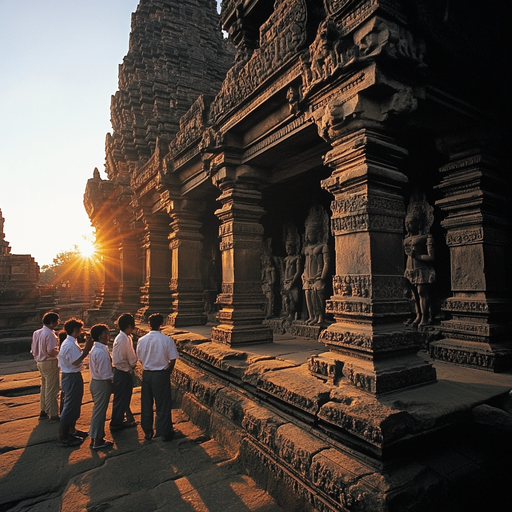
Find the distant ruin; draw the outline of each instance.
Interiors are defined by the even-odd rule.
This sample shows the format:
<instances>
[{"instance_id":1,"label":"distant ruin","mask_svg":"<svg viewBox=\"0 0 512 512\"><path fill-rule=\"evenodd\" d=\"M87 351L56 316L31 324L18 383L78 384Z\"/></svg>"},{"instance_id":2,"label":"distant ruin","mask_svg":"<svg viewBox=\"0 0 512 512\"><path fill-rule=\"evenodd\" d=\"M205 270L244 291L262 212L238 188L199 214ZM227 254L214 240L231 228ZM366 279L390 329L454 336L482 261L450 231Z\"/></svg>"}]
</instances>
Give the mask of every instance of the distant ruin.
<instances>
[{"instance_id":1,"label":"distant ruin","mask_svg":"<svg viewBox=\"0 0 512 512\"><path fill-rule=\"evenodd\" d=\"M458 421L437 415L430 426L415 424L406 405L383 406L379 396L429 384L435 395L437 376L432 361L417 354L427 344L433 360L499 373L512 367L510 276L510 217L503 159L506 136L499 54L505 31L497 1L485 6L473 1L387 0L223 0L220 19L213 1L142 0L133 16L129 51L119 69L119 88L111 104L112 133L106 136L106 181L96 171L87 184L84 203L103 250L105 279L102 296L89 318L110 321L125 310L135 312L140 323L155 311L167 315L167 324L178 329L217 320L211 331L212 349L183 347L187 358L174 379L184 397L193 390L201 408L227 418L243 432L252 460L262 460L267 476L286 473L288 487L301 495L303 510L427 510L431 496L426 477L410 475L384 492L388 465L404 469L411 461L401 460L405 446L435 438L434 432ZM297 459L272 444L279 422L270 408L256 414L241 398L237 415L209 394L222 371L224 378L293 415L297 431L335 441L331 460L317 460L316 481ZM325 345L326 353L311 359L294 384L274 369L247 384L236 378L249 363L241 355L247 345L271 343L274 331L309 337ZM353 495L334 459L354 462L368 459L381 484L357 484ZM390 495L415 504L416 508L392 508ZM405 232L406 213L416 197L422 198ZM243 359L235 379L228 359ZM312 381L326 383L317 395ZM222 38L218 19L229 40Z\"/></svg>"},{"instance_id":2,"label":"distant ruin","mask_svg":"<svg viewBox=\"0 0 512 512\"><path fill-rule=\"evenodd\" d=\"M5 220L0 209L0 339L22 336L31 335L34 328L38 326L41 318L39 312L40 295L36 286L39 279L39 266L31 255L19 255L11 254L9 243L5 240L4 227Z\"/></svg>"}]
</instances>

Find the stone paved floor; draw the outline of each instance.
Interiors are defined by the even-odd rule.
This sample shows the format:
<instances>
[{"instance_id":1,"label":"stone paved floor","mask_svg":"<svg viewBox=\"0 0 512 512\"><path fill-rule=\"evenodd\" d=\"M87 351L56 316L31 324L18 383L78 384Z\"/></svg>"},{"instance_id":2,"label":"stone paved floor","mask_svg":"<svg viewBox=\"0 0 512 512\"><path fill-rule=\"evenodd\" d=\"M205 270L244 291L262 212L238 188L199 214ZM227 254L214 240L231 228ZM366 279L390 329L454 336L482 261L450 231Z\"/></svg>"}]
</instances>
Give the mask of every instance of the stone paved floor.
<instances>
[{"instance_id":1,"label":"stone paved floor","mask_svg":"<svg viewBox=\"0 0 512 512\"><path fill-rule=\"evenodd\" d=\"M58 425L38 420L39 409L38 374L31 359L2 356L0 360L0 511L33 512L111 511L236 512L277 512L282 510L267 493L257 487L236 462L215 440L209 438L189 421L181 410L173 410L173 417L177 434L172 442L164 443L158 438L148 442L144 440L140 426L110 435L107 422L107 436L116 442L112 450L92 451L87 440L78 448L63 448L57 440ZM86 370L83 377L86 382L82 415L77 426L87 430L92 410L92 403L89 391L89 374ZM138 420L140 412L140 388L136 388L132 402L132 408Z\"/></svg>"}]
</instances>

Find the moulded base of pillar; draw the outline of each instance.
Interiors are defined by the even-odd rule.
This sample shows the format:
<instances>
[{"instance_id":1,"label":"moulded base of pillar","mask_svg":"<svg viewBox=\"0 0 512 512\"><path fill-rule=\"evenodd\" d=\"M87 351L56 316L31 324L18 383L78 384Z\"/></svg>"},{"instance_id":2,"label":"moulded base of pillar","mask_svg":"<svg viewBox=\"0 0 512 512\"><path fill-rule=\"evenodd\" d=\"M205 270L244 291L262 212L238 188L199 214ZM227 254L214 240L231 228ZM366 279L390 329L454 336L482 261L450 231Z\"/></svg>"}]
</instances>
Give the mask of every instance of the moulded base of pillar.
<instances>
[{"instance_id":1,"label":"moulded base of pillar","mask_svg":"<svg viewBox=\"0 0 512 512\"><path fill-rule=\"evenodd\" d=\"M167 324L177 328L188 326L206 325L207 321L207 317L206 314L186 313L179 312L168 315L167 320Z\"/></svg>"},{"instance_id":2,"label":"moulded base of pillar","mask_svg":"<svg viewBox=\"0 0 512 512\"><path fill-rule=\"evenodd\" d=\"M308 367L312 375L336 385L350 384L363 391L378 395L390 392L435 382L437 378L435 368L417 354L405 354L388 359L374 361L331 352L311 357L308 361Z\"/></svg>"},{"instance_id":3,"label":"moulded base of pillar","mask_svg":"<svg viewBox=\"0 0 512 512\"><path fill-rule=\"evenodd\" d=\"M212 342L233 346L252 344L271 343L273 342L273 332L268 326L262 325L245 325L241 327L226 324L222 324L212 328Z\"/></svg>"},{"instance_id":4,"label":"moulded base of pillar","mask_svg":"<svg viewBox=\"0 0 512 512\"><path fill-rule=\"evenodd\" d=\"M446 338L430 343L430 355L434 359L460 365L493 372L499 372L508 370L512 368L512 345L500 343L476 342Z\"/></svg>"}]
</instances>

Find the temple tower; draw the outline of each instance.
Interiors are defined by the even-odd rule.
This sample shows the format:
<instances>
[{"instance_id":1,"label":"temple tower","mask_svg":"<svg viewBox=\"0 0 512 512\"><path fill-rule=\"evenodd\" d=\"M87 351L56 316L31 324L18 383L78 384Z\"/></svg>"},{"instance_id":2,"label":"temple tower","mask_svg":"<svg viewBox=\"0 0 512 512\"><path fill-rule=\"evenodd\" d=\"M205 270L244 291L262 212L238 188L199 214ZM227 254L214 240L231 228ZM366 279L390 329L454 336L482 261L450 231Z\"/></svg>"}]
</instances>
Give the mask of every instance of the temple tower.
<instances>
[{"instance_id":1,"label":"temple tower","mask_svg":"<svg viewBox=\"0 0 512 512\"><path fill-rule=\"evenodd\" d=\"M119 267L114 273L119 276L116 294L116 305L106 304L112 316L127 309L134 311L140 308L139 319L146 318L153 310L151 304L159 305L159 311L179 322L180 312L172 309L173 300L177 307L184 307L183 316L193 318L196 324L198 305L194 300L178 301L179 290L169 290L170 282L176 283L180 276L174 275L163 284L159 282L156 302L147 275L155 275L147 267L154 258L150 255L161 250L163 241L170 237L175 247L177 242L171 222L175 227L180 225L179 214L172 212L172 220L161 203L155 207L155 198L147 191L153 188L158 176L157 170L169 150L169 143L179 129L181 118L201 94L211 94L217 91L234 57L219 29L216 2L212 0L195 0L184 2L177 0L141 0L132 18L132 27L128 52L119 68L119 89L111 98L111 120L113 131L106 136L106 159L105 166L109 185L102 188L108 196L86 193L85 206L98 232L109 230L109 252L117 251L120 257L108 259ZM105 200L109 203L107 215L100 206ZM202 245L199 239L193 249L200 254ZM202 290L192 291L192 296L202 297ZM103 211L101 220L93 212ZM151 247L158 238L158 248ZM171 271L169 267L160 279ZM192 308L193 314L188 313L187 308ZM176 264L175 269L184 267Z\"/></svg>"}]
</instances>

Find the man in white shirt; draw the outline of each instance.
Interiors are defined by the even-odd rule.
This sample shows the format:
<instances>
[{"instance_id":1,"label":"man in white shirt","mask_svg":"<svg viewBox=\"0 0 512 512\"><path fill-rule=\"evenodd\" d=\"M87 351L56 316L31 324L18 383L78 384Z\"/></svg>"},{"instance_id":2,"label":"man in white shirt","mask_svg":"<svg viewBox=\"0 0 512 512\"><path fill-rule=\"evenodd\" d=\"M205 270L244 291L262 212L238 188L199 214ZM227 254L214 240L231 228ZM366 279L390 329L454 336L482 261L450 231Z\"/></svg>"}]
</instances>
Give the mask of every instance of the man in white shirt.
<instances>
[{"instance_id":1,"label":"man in white shirt","mask_svg":"<svg viewBox=\"0 0 512 512\"><path fill-rule=\"evenodd\" d=\"M59 314L52 312L47 312L43 317L43 327L33 333L31 348L31 353L36 361L38 369L41 375L40 406L40 419L45 419L49 417L50 421L54 422L59 420L58 411L58 403L57 396L60 388L59 384L58 349L58 340L54 331L59 323Z\"/></svg>"},{"instance_id":2,"label":"man in white shirt","mask_svg":"<svg viewBox=\"0 0 512 512\"><path fill-rule=\"evenodd\" d=\"M113 431L125 428L135 427L136 423L130 408L130 403L133 390L133 381L132 377L137 358L136 354L133 348L133 344L131 335L135 328L135 321L133 316L128 313L124 313L119 317L117 321L120 331L114 341L112 353L114 392L110 430Z\"/></svg>"},{"instance_id":3,"label":"man in white shirt","mask_svg":"<svg viewBox=\"0 0 512 512\"><path fill-rule=\"evenodd\" d=\"M59 439L64 446L76 446L82 443L84 438L88 436L88 432L80 431L75 428L76 422L80 417L84 386L81 371L83 368L83 361L89 353L92 347L93 342L92 338L87 339L83 352L77 341L78 336L82 333L83 327L83 322L75 318L72 318L64 323L64 329L68 335L60 347L59 356L59 364L61 371L61 384L62 390L65 394L64 404L61 415L59 434Z\"/></svg>"},{"instance_id":4,"label":"man in white shirt","mask_svg":"<svg viewBox=\"0 0 512 512\"><path fill-rule=\"evenodd\" d=\"M143 374L141 394L141 424L146 440L151 440L154 434L153 427L153 402L156 406L156 437L161 436L163 441L170 441L174 435L171 413L171 393L170 376L179 356L173 340L159 331L164 322L164 317L160 314L154 314L149 317L149 323L151 330L148 334L140 338L137 345L137 356L143 366Z\"/></svg>"},{"instance_id":5,"label":"man in white shirt","mask_svg":"<svg viewBox=\"0 0 512 512\"><path fill-rule=\"evenodd\" d=\"M95 342L89 356L89 369L91 377L90 390L94 404L91 419L89 434L91 437L91 448L95 450L111 447L114 443L109 440L105 440L105 419L110 397L113 389L113 375L111 358L107 347L110 337L110 331L108 326L104 324L96 324L91 329L91 338Z\"/></svg>"}]
</instances>

